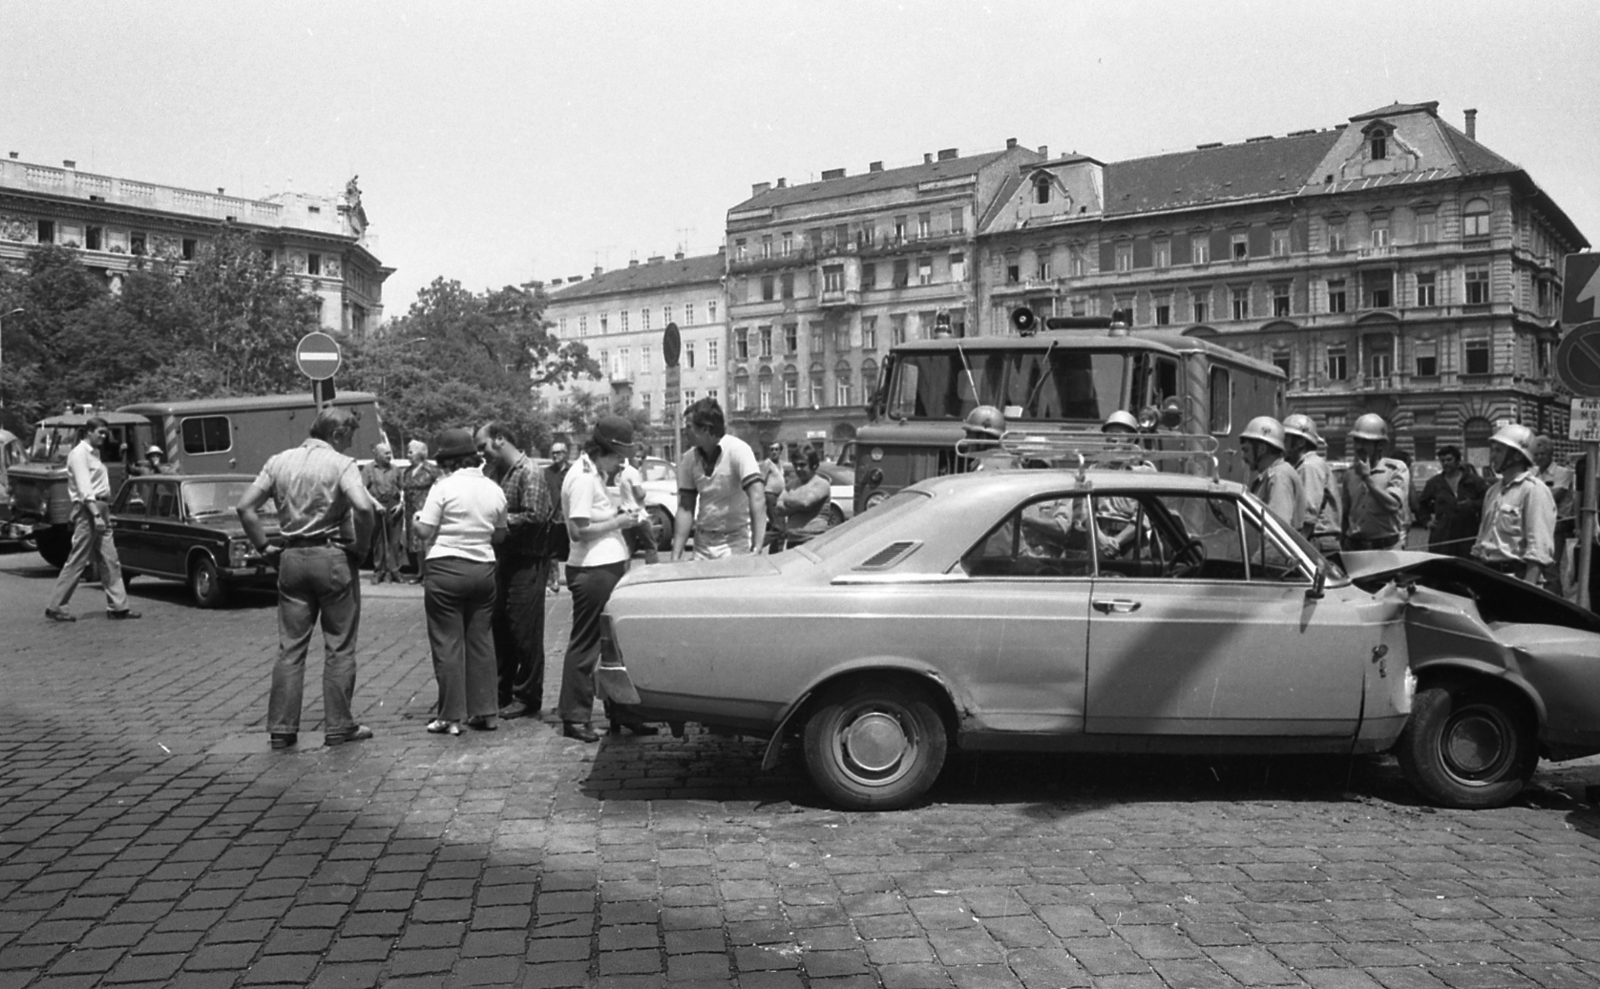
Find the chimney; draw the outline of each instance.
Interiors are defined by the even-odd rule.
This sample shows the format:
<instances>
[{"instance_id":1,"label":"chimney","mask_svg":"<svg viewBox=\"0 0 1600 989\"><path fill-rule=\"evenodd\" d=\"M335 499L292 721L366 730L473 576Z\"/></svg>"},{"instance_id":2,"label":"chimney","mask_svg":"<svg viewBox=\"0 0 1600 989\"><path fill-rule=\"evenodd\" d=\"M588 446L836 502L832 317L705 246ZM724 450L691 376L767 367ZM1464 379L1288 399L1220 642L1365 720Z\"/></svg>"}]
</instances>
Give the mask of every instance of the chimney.
<instances>
[{"instance_id":1,"label":"chimney","mask_svg":"<svg viewBox=\"0 0 1600 989\"><path fill-rule=\"evenodd\" d=\"M769 182L761 182L752 184L752 196L760 195L770 190L771 186Z\"/></svg>"},{"instance_id":2,"label":"chimney","mask_svg":"<svg viewBox=\"0 0 1600 989\"><path fill-rule=\"evenodd\" d=\"M1006 149L1011 150L1016 148L1018 144L1018 138L1012 137L1007 139L1006 144Z\"/></svg>"},{"instance_id":3,"label":"chimney","mask_svg":"<svg viewBox=\"0 0 1600 989\"><path fill-rule=\"evenodd\" d=\"M674 259L680 261L685 258L685 252L681 249L675 252Z\"/></svg>"},{"instance_id":4,"label":"chimney","mask_svg":"<svg viewBox=\"0 0 1600 989\"><path fill-rule=\"evenodd\" d=\"M1042 145L1038 147L1038 153L1042 158L1049 159L1049 152L1048 145Z\"/></svg>"},{"instance_id":5,"label":"chimney","mask_svg":"<svg viewBox=\"0 0 1600 989\"><path fill-rule=\"evenodd\" d=\"M664 255L656 255L648 258L648 263L652 265L662 263L665 259Z\"/></svg>"},{"instance_id":6,"label":"chimney","mask_svg":"<svg viewBox=\"0 0 1600 989\"><path fill-rule=\"evenodd\" d=\"M937 155L939 161L951 160L959 157L959 151L957 148L941 149Z\"/></svg>"},{"instance_id":7,"label":"chimney","mask_svg":"<svg viewBox=\"0 0 1600 989\"><path fill-rule=\"evenodd\" d=\"M553 288L561 286L563 283L563 279L559 278L553 278L550 283L551 287Z\"/></svg>"},{"instance_id":8,"label":"chimney","mask_svg":"<svg viewBox=\"0 0 1600 989\"><path fill-rule=\"evenodd\" d=\"M1465 122L1465 134L1470 139L1476 140L1476 119L1478 111L1474 108L1464 110Z\"/></svg>"},{"instance_id":9,"label":"chimney","mask_svg":"<svg viewBox=\"0 0 1600 989\"><path fill-rule=\"evenodd\" d=\"M592 277L598 277L602 275L604 270L602 266L596 265L593 269L592 273Z\"/></svg>"},{"instance_id":10,"label":"chimney","mask_svg":"<svg viewBox=\"0 0 1600 989\"><path fill-rule=\"evenodd\" d=\"M217 187L217 195L225 195L225 187Z\"/></svg>"},{"instance_id":11,"label":"chimney","mask_svg":"<svg viewBox=\"0 0 1600 989\"><path fill-rule=\"evenodd\" d=\"M924 164L931 164L934 159L932 153L924 153Z\"/></svg>"},{"instance_id":12,"label":"chimney","mask_svg":"<svg viewBox=\"0 0 1600 989\"><path fill-rule=\"evenodd\" d=\"M15 151L8 152L10 160L17 160L19 157L19 153Z\"/></svg>"},{"instance_id":13,"label":"chimney","mask_svg":"<svg viewBox=\"0 0 1600 989\"><path fill-rule=\"evenodd\" d=\"M878 172L883 171L883 163L881 160L869 163L869 173Z\"/></svg>"},{"instance_id":14,"label":"chimney","mask_svg":"<svg viewBox=\"0 0 1600 989\"><path fill-rule=\"evenodd\" d=\"M845 177L846 171L844 168L837 168L823 171L821 175L821 181L827 181Z\"/></svg>"},{"instance_id":15,"label":"chimney","mask_svg":"<svg viewBox=\"0 0 1600 989\"><path fill-rule=\"evenodd\" d=\"M571 276L567 279L569 283L574 283L578 282L582 280L584 276L580 275Z\"/></svg>"},{"instance_id":16,"label":"chimney","mask_svg":"<svg viewBox=\"0 0 1600 989\"><path fill-rule=\"evenodd\" d=\"M68 159L63 161L63 166L68 169L76 169L76 161Z\"/></svg>"},{"instance_id":17,"label":"chimney","mask_svg":"<svg viewBox=\"0 0 1600 989\"><path fill-rule=\"evenodd\" d=\"M628 266L630 268L634 268L638 266L639 262L637 258L630 258Z\"/></svg>"}]
</instances>

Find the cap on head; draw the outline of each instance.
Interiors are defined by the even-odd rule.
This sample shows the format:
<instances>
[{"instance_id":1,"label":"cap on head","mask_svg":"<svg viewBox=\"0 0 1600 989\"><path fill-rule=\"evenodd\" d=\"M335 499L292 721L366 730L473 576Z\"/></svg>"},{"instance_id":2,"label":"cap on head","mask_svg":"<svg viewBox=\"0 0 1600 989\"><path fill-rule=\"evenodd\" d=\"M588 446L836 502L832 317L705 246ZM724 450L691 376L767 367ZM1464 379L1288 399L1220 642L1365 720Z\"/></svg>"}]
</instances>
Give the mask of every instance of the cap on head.
<instances>
[{"instance_id":1,"label":"cap on head","mask_svg":"<svg viewBox=\"0 0 1600 989\"><path fill-rule=\"evenodd\" d=\"M1351 439L1375 442L1387 442L1389 437L1387 422L1381 416L1374 413L1367 413L1357 418L1349 434Z\"/></svg>"},{"instance_id":2,"label":"cap on head","mask_svg":"<svg viewBox=\"0 0 1600 989\"><path fill-rule=\"evenodd\" d=\"M434 445L436 457L440 459L476 454L477 450L474 436L471 430L464 428L452 428L439 433Z\"/></svg>"},{"instance_id":3,"label":"cap on head","mask_svg":"<svg viewBox=\"0 0 1600 989\"><path fill-rule=\"evenodd\" d=\"M627 454L632 452L634 445L634 427L632 422L624 417L609 415L600 418L594 426L591 438L609 453L618 453Z\"/></svg>"},{"instance_id":4,"label":"cap on head","mask_svg":"<svg viewBox=\"0 0 1600 989\"><path fill-rule=\"evenodd\" d=\"M1285 448L1285 428L1276 418L1268 416L1259 416L1250 420L1241 434L1240 440L1255 440L1271 446L1282 452Z\"/></svg>"}]
</instances>

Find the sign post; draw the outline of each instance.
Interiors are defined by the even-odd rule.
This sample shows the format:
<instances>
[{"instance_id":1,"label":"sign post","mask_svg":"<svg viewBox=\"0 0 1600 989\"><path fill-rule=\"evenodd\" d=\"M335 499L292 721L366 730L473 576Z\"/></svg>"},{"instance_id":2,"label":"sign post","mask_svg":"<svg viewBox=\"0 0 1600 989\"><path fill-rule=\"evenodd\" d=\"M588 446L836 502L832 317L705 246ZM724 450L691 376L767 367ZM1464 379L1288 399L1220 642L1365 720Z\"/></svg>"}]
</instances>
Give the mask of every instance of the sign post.
<instances>
[{"instance_id":1,"label":"sign post","mask_svg":"<svg viewBox=\"0 0 1600 989\"><path fill-rule=\"evenodd\" d=\"M681 407L681 372L679 366L681 343L679 328L675 322L668 322L663 335L662 346L666 369L665 394L666 413L672 422L672 460L675 466L681 455L682 412Z\"/></svg>"},{"instance_id":2,"label":"sign post","mask_svg":"<svg viewBox=\"0 0 1600 989\"><path fill-rule=\"evenodd\" d=\"M325 333L315 331L305 335L297 344L295 357L298 369L313 382L312 392L316 407L319 412L332 401L334 394L331 379L342 363L342 356L337 341Z\"/></svg>"},{"instance_id":3,"label":"sign post","mask_svg":"<svg viewBox=\"0 0 1600 989\"><path fill-rule=\"evenodd\" d=\"M1597 505L1600 505L1600 438L1600 319L1592 319L1567 331L1556 351L1555 361L1557 376L1564 385L1583 398L1573 399L1568 438L1585 443L1583 487L1584 494L1580 517L1577 563L1578 576L1578 605L1590 609L1593 598L1590 577L1595 546ZM1593 295L1600 280L1600 262L1591 271L1586 291ZM1568 275L1572 274L1574 257L1568 256ZM1600 255L1579 256L1600 261Z\"/></svg>"}]
</instances>

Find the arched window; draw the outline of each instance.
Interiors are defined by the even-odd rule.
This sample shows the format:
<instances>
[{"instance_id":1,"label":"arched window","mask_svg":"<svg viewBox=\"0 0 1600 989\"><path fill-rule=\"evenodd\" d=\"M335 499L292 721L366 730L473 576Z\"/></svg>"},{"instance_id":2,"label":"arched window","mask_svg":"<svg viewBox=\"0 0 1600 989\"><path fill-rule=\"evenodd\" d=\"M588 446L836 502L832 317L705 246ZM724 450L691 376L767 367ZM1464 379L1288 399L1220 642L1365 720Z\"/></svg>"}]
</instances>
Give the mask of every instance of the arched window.
<instances>
[{"instance_id":1,"label":"arched window","mask_svg":"<svg viewBox=\"0 0 1600 989\"><path fill-rule=\"evenodd\" d=\"M860 371L863 393L863 401L870 401L878 386L878 364L873 358L865 358L862 363Z\"/></svg>"},{"instance_id":2,"label":"arched window","mask_svg":"<svg viewBox=\"0 0 1600 989\"><path fill-rule=\"evenodd\" d=\"M1034 180L1034 199L1037 204L1046 204L1050 202L1051 192L1051 178L1045 174L1039 174Z\"/></svg>"},{"instance_id":3,"label":"arched window","mask_svg":"<svg viewBox=\"0 0 1600 989\"><path fill-rule=\"evenodd\" d=\"M1485 199L1475 198L1466 202L1463 211L1463 238L1489 237L1489 223L1490 205Z\"/></svg>"}]
</instances>

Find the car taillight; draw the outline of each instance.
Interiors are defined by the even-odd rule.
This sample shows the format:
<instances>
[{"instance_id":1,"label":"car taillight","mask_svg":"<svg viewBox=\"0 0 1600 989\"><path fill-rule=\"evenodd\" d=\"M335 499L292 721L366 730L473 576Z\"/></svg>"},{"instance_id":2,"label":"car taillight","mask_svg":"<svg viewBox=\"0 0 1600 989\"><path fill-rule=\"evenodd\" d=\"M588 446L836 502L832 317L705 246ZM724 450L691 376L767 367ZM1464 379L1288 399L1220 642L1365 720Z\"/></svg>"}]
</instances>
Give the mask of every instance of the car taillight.
<instances>
[{"instance_id":1,"label":"car taillight","mask_svg":"<svg viewBox=\"0 0 1600 989\"><path fill-rule=\"evenodd\" d=\"M609 615L603 615L601 619L600 638L600 664L608 666L625 666L620 650L615 641L612 620Z\"/></svg>"}]
</instances>

